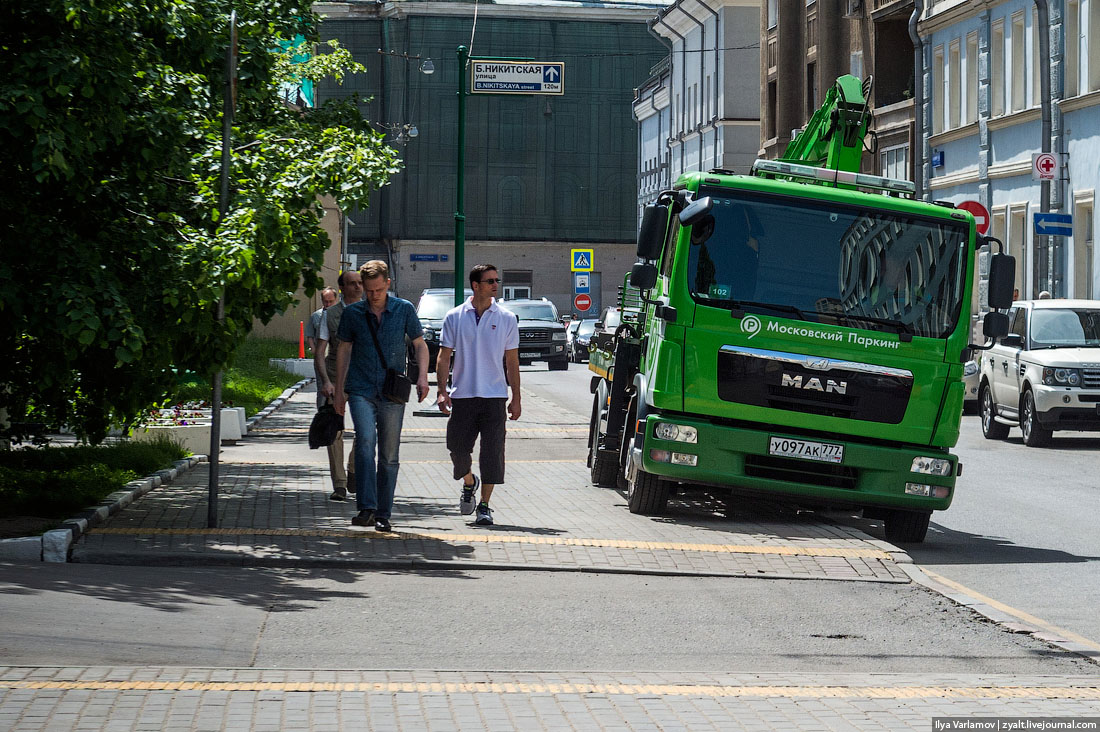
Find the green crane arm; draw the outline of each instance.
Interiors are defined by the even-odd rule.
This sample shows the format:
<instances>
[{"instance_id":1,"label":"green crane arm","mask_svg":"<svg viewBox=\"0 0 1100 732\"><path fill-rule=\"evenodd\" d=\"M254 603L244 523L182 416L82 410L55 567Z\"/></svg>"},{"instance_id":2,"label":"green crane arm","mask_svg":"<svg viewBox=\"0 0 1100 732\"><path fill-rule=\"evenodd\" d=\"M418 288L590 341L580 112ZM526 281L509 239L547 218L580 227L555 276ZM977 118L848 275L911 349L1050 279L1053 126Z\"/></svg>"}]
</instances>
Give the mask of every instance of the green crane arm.
<instances>
[{"instance_id":1,"label":"green crane arm","mask_svg":"<svg viewBox=\"0 0 1100 732\"><path fill-rule=\"evenodd\" d=\"M869 92L869 87L865 90L858 78L850 75L840 76L827 93L821 107L815 112L806 126L788 145L780 161L859 173L864 141L872 116L865 97Z\"/></svg>"}]
</instances>

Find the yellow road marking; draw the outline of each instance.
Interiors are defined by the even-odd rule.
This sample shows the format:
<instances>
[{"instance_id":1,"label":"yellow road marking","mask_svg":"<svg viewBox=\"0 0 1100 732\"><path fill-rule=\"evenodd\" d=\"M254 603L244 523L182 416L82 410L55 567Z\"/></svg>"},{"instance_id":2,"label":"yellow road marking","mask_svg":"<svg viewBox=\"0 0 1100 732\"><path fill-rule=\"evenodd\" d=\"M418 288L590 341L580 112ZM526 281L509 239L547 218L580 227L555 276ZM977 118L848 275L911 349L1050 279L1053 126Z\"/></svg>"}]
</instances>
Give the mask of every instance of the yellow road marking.
<instances>
[{"instance_id":1,"label":"yellow road marking","mask_svg":"<svg viewBox=\"0 0 1100 732\"><path fill-rule=\"evenodd\" d=\"M936 581L1017 618L1046 632L1085 646L1100 653L1100 644L1073 632L1053 625L1043 620L1018 609L983 595L959 583L942 576L921 566L922 571L931 578Z\"/></svg>"},{"instance_id":2,"label":"yellow road marking","mask_svg":"<svg viewBox=\"0 0 1100 732\"><path fill-rule=\"evenodd\" d=\"M390 693L407 692L417 693L570 694L731 697L745 697L805 699L837 698L860 699L902 698L909 699L1023 699L1100 700L1100 686L1029 686L1007 687L907 686L881 687L837 686L729 686L698 684L547 683L471 682L274 682L253 681L231 682L165 681L46 681L0 680L0 688L36 690L151 691L274 691L310 693L328 691Z\"/></svg>"},{"instance_id":3,"label":"yellow road marking","mask_svg":"<svg viewBox=\"0 0 1100 732\"><path fill-rule=\"evenodd\" d=\"M661 550L731 554L760 554L794 556L863 558L889 560L891 556L886 552L876 549L849 547L832 547L704 544L674 542L533 536L513 536L497 534L454 534L443 532L371 532L346 529L317 530L295 529L230 528L139 528L107 527L92 529L93 533L120 535L271 536L293 536L298 537L421 540L431 540L451 543L514 544L526 544L560 546L575 546L640 550Z\"/></svg>"}]
</instances>

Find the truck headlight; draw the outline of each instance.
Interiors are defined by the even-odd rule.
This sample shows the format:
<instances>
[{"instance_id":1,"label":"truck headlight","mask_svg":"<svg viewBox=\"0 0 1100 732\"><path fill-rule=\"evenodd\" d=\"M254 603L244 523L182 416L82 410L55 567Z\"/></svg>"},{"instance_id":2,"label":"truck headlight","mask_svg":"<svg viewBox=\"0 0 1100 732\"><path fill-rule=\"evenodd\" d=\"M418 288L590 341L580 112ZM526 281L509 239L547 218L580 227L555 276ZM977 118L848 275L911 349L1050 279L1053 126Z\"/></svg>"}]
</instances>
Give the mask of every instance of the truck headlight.
<instances>
[{"instance_id":1,"label":"truck headlight","mask_svg":"<svg viewBox=\"0 0 1100 732\"><path fill-rule=\"evenodd\" d=\"M563 331L555 331L552 335L552 341L566 341L566 333Z\"/></svg>"},{"instance_id":2,"label":"truck headlight","mask_svg":"<svg viewBox=\"0 0 1100 732\"><path fill-rule=\"evenodd\" d=\"M911 472L921 474L945 477L952 474L953 466L950 460L940 458L924 457L917 457L912 460Z\"/></svg>"},{"instance_id":3,"label":"truck headlight","mask_svg":"<svg viewBox=\"0 0 1100 732\"><path fill-rule=\"evenodd\" d=\"M1045 385L1068 386L1078 386L1081 382L1080 370L1075 368L1052 368L1048 367L1043 369L1043 382Z\"/></svg>"},{"instance_id":4,"label":"truck headlight","mask_svg":"<svg viewBox=\"0 0 1100 732\"><path fill-rule=\"evenodd\" d=\"M979 367L976 361L970 360L964 364L963 375L965 377L973 376L979 373Z\"/></svg>"},{"instance_id":5,"label":"truck headlight","mask_svg":"<svg viewBox=\"0 0 1100 732\"><path fill-rule=\"evenodd\" d=\"M672 423L658 422L655 427L655 436L657 439L689 443L693 444L698 442L698 433L696 428Z\"/></svg>"}]
</instances>

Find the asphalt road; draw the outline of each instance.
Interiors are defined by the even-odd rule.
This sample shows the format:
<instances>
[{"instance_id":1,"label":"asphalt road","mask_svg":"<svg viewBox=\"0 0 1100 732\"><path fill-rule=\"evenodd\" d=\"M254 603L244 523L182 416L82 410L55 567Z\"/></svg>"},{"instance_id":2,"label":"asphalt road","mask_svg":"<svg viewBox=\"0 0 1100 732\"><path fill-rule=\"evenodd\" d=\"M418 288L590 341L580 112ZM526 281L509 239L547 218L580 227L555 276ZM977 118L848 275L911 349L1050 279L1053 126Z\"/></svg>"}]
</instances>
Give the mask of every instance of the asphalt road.
<instances>
[{"instance_id":1,"label":"asphalt road","mask_svg":"<svg viewBox=\"0 0 1100 732\"><path fill-rule=\"evenodd\" d=\"M1096 669L1087 661L1002 629L917 586L827 581L657 577L553 572L469 571L399 572L320 569L167 568L70 564L0 567L0 663L12 665L249 667L268 668L595 671L789 672L951 674L1090 674Z\"/></svg>"},{"instance_id":2,"label":"asphalt road","mask_svg":"<svg viewBox=\"0 0 1100 732\"><path fill-rule=\"evenodd\" d=\"M965 467L951 509L934 514L928 536L923 544L903 546L918 564L1001 603L1100 643L1100 577L1096 563L1100 561L1100 434L1057 432L1050 448L1025 448L1016 428L1004 442L984 439L978 416L964 416L957 452ZM537 385L540 395L554 402L586 426L591 402L587 392L591 374L585 364L571 364L569 373L524 372L524 384ZM871 535L884 539L880 522L831 516L843 520L852 520Z\"/></svg>"}]
</instances>

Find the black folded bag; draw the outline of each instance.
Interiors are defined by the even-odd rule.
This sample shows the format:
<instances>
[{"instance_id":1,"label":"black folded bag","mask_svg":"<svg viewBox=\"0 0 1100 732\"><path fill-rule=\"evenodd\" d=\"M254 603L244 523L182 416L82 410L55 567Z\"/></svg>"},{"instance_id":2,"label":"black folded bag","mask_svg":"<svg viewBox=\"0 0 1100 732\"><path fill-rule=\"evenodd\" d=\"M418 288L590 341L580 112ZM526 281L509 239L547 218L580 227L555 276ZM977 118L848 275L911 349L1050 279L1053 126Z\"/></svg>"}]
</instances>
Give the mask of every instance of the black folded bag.
<instances>
[{"instance_id":1,"label":"black folded bag","mask_svg":"<svg viewBox=\"0 0 1100 732\"><path fill-rule=\"evenodd\" d=\"M318 411L310 424L308 439L310 448L315 449L328 446L332 444L340 432L344 430L344 416L337 413L331 403L325 403Z\"/></svg>"}]
</instances>

